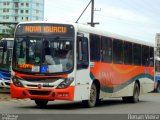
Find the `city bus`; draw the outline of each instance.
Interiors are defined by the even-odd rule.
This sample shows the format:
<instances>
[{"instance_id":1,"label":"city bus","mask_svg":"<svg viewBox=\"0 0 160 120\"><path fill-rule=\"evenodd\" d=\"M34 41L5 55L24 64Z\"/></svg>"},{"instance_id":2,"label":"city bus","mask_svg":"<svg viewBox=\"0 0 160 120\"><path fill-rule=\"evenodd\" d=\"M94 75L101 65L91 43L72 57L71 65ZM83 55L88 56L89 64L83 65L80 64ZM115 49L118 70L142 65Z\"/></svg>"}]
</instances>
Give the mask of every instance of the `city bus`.
<instances>
[{"instance_id":1,"label":"city bus","mask_svg":"<svg viewBox=\"0 0 160 120\"><path fill-rule=\"evenodd\" d=\"M97 105L99 101L105 98L112 97L114 98L121 97L124 102L131 102L135 103L139 101L139 95L152 91L154 88L154 45L143 41L133 39L94 28L86 25L76 24L54 23L47 21L45 22L23 22L18 24L16 28L13 51L12 64L12 74L11 93L11 97L20 99L29 98L35 101L36 105L42 107L47 105L48 101L60 100L77 101L81 101L87 107L93 107Z\"/></svg>"},{"instance_id":2,"label":"city bus","mask_svg":"<svg viewBox=\"0 0 160 120\"><path fill-rule=\"evenodd\" d=\"M160 93L160 58L158 57L156 57L155 60L155 91Z\"/></svg>"},{"instance_id":3,"label":"city bus","mask_svg":"<svg viewBox=\"0 0 160 120\"><path fill-rule=\"evenodd\" d=\"M0 41L0 87L4 87L9 88L10 86L11 77L11 73L10 70L11 72L10 66L11 68L11 59L12 55L13 43L14 38L2 38Z\"/></svg>"}]
</instances>

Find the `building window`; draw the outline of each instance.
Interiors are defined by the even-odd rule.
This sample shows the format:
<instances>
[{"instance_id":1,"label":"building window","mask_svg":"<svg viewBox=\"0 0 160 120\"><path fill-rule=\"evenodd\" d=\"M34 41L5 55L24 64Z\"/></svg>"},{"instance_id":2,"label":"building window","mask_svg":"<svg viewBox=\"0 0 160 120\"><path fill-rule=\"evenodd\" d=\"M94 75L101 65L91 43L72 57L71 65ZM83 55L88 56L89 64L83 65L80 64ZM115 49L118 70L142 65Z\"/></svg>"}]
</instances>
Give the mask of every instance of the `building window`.
<instances>
[{"instance_id":1,"label":"building window","mask_svg":"<svg viewBox=\"0 0 160 120\"><path fill-rule=\"evenodd\" d=\"M36 16L36 20L39 20L39 18L40 17Z\"/></svg>"},{"instance_id":2,"label":"building window","mask_svg":"<svg viewBox=\"0 0 160 120\"><path fill-rule=\"evenodd\" d=\"M23 13L23 10L21 10L21 13Z\"/></svg>"},{"instance_id":3,"label":"building window","mask_svg":"<svg viewBox=\"0 0 160 120\"><path fill-rule=\"evenodd\" d=\"M4 7L3 12L6 12L6 8L5 9Z\"/></svg>"},{"instance_id":4,"label":"building window","mask_svg":"<svg viewBox=\"0 0 160 120\"><path fill-rule=\"evenodd\" d=\"M36 3L36 6L39 7L39 3Z\"/></svg>"},{"instance_id":5,"label":"building window","mask_svg":"<svg viewBox=\"0 0 160 120\"><path fill-rule=\"evenodd\" d=\"M6 19L9 19L9 15L6 15Z\"/></svg>"},{"instance_id":6,"label":"building window","mask_svg":"<svg viewBox=\"0 0 160 120\"><path fill-rule=\"evenodd\" d=\"M15 18L15 21L19 20L18 19L17 15Z\"/></svg>"},{"instance_id":7,"label":"building window","mask_svg":"<svg viewBox=\"0 0 160 120\"><path fill-rule=\"evenodd\" d=\"M39 10L36 10L37 15L39 12Z\"/></svg>"},{"instance_id":8,"label":"building window","mask_svg":"<svg viewBox=\"0 0 160 120\"><path fill-rule=\"evenodd\" d=\"M5 33L5 29L2 29L2 32Z\"/></svg>"},{"instance_id":9,"label":"building window","mask_svg":"<svg viewBox=\"0 0 160 120\"><path fill-rule=\"evenodd\" d=\"M26 6L29 7L29 3L26 3Z\"/></svg>"},{"instance_id":10,"label":"building window","mask_svg":"<svg viewBox=\"0 0 160 120\"><path fill-rule=\"evenodd\" d=\"M21 6L24 6L24 3L21 3Z\"/></svg>"},{"instance_id":11,"label":"building window","mask_svg":"<svg viewBox=\"0 0 160 120\"><path fill-rule=\"evenodd\" d=\"M4 12L9 12L9 9L4 8L3 11Z\"/></svg>"},{"instance_id":12,"label":"building window","mask_svg":"<svg viewBox=\"0 0 160 120\"><path fill-rule=\"evenodd\" d=\"M3 19L9 19L9 15L5 15L7 16L3 16Z\"/></svg>"},{"instance_id":13,"label":"building window","mask_svg":"<svg viewBox=\"0 0 160 120\"><path fill-rule=\"evenodd\" d=\"M15 8L18 8L19 6L17 2L15 4Z\"/></svg>"},{"instance_id":14,"label":"building window","mask_svg":"<svg viewBox=\"0 0 160 120\"><path fill-rule=\"evenodd\" d=\"M26 17L26 21L30 20L28 19L30 18Z\"/></svg>"},{"instance_id":15,"label":"building window","mask_svg":"<svg viewBox=\"0 0 160 120\"><path fill-rule=\"evenodd\" d=\"M28 15L29 11L28 10L25 11Z\"/></svg>"},{"instance_id":16,"label":"building window","mask_svg":"<svg viewBox=\"0 0 160 120\"><path fill-rule=\"evenodd\" d=\"M5 3L9 6L10 3L9 2Z\"/></svg>"},{"instance_id":17,"label":"building window","mask_svg":"<svg viewBox=\"0 0 160 120\"><path fill-rule=\"evenodd\" d=\"M18 14L18 10L16 8L15 13Z\"/></svg>"},{"instance_id":18,"label":"building window","mask_svg":"<svg viewBox=\"0 0 160 120\"><path fill-rule=\"evenodd\" d=\"M3 2L3 5L7 5L7 3L5 2Z\"/></svg>"}]
</instances>

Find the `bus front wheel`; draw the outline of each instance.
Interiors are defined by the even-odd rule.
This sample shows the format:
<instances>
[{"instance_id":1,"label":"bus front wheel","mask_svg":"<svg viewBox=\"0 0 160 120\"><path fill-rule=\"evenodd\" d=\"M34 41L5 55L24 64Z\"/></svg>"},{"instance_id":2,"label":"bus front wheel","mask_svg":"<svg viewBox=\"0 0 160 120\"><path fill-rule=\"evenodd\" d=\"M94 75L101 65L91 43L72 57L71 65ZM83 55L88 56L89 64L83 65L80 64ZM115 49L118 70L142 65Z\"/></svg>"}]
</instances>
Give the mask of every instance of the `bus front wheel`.
<instances>
[{"instance_id":1,"label":"bus front wheel","mask_svg":"<svg viewBox=\"0 0 160 120\"><path fill-rule=\"evenodd\" d=\"M97 91L98 93L97 88L95 84L96 83L93 83L90 90L90 99L88 100L83 100L82 102L85 106L90 108L95 106L97 102L98 98L98 96Z\"/></svg>"},{"instance_id":2,"label":"bus front wheel","mask_svg":"<svg viewBox=\"0 0 160 120\"><path fill-rule=\"evenodd\" d=\"M35 100L36 105L39 107L45 107L47 105L48 101L47 100L43 100L39 99L41 100Z\"/></svg>"}]
</instances>

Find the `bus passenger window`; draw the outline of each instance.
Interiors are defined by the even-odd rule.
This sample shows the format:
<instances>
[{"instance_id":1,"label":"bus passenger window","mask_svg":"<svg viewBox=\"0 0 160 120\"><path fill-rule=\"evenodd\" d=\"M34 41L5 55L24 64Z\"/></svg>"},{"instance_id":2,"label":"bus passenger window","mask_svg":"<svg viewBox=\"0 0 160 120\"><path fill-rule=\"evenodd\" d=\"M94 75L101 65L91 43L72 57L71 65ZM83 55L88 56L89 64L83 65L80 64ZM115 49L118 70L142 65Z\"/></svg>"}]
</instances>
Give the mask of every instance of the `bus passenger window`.
<instances>
[{"instance_id":1,"label":"bus passenger window","mask_svg":"<svg viewBox=\"0 0 160 120\"><path fill-rule=\"evenodd\" d=\"M134 65L141 65L141 55L142 57L141 52L141 45L139 44L133 44L133 61Z\"/></svg>"},{"instance_id":2,"label":"bus passenger window","mask_svg":"<svg viewBox=\"0 0 160 120\"><path fill-rule=\"evenodd\" d=\"M150 47L150 53L149 62L149 66L153 67L154 65L154 48L152 47Z\"/></svg>"},{"instance_id":3,"label":"bus passenger window","mask_svg":"<svg viewBox=\"0 0 160 120\"><path fill-rule=\"evenodd\" d=\"M132 57L133 59L132 54L132 43L128 42L124 42L124 64L128 64L131 65L132 63L132 59L133 61Z\"/></svg>"},{"instance_id":4,"label":"bus passenger window","mask_svg":"<svg viewBox=\"0 0 160 120\"><path fill-rule=\"evenodd\" d=\"M149 65L149 47L148 46L144 46L143 44L142 49L142 65L147 66Z\"/></svg>"},{"instance_id":5,"label":"bus passenger window","mask_svg":"<svg viewBox=\"0 0 160 120\"><path fill-rule=\"evenodd\" d=\"M90 34L90 57L91 61L100 61L100 36L92 34Z\"/></svg>"},{"instance_id":6,"label":"bus passenger window","mask_svg":"<svg viewBox=\"0 0 160 120\"><path fill-rule=\"evenodd\" d=\"M115 39L113 41L113 62L119 64L123 64L123 41Z\"/></svg>"},{"instance_id":7,"label":"bus passenger window","mask_svg":"<svg viewBox=\"0 0 160 120\"><path fill-rule=\"evenodd\" d=\"M102 39L101 47L102 45L101 51L102 49L102 60L103 62L107 62L111 63L112 61L112 39L111 38L103 37L102 37L101 41Z\"/></svg>"}]
</instances>

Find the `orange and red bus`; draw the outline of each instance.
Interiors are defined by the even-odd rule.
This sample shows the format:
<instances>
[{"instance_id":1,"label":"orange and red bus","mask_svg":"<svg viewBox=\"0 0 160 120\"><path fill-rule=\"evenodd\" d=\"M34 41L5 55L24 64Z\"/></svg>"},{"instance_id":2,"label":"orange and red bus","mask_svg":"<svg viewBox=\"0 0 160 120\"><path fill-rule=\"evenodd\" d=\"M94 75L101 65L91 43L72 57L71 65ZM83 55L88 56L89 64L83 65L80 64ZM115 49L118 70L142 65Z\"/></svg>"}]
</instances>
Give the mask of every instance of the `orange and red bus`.
<instances>
[{"instance_id":1,"label":"orange and red bus","mask_svg":"<svg viewBox=\"0 0 160 120\"><path fill-rule=\"evenodd\" d=\"M104 31L84 25L76 24L66 24L47 22L25 22L18 24L15 33L12 66L12 73L11 96L18 99L29 98L36 101L34 102L39 106L45 106L49 101L58 100L81 101L88 107L93 107L97 104L99 100L108 97L121 97L126 102L131 102L135 103L139 101L139 95L152 91L154 88L154 45L143 41L133 39Z\"/></svg>"}]
</instances>

